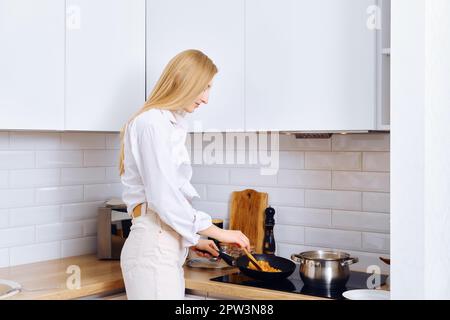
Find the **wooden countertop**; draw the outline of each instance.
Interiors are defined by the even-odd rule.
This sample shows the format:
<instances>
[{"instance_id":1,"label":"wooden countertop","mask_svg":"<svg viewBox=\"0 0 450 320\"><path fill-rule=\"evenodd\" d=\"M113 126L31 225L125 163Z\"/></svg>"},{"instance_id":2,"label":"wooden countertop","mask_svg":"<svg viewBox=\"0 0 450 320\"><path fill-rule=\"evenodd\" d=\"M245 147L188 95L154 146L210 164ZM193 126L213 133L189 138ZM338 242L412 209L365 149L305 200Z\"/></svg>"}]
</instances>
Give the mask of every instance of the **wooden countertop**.
<instances>
[{"instance_id":1,"label":"wooden countertop","mask_svg":"<svg viewBox=\"0 0 450 320\"><path fill-rule=\"evenodd\" d=\"M98 260L95 255L86 255L5 268L0 268L0 279L12 280L21 284L25 290L7 299L27 300L32 299L74 299L92 295L99 295L109 292L125 290L119 261ZM186 288L211 294L231 296L240 299L285 299L316 300L320 298L300 294L286 293L270 290L223 283L211 281L208 279L235 272L237 269L220 269L208 270L185 267ZM66 272L71 265L79 266L81 275L81 289L68 289L66 283L71 274Z\"/></svg>"},{"instance_id":2,"label":"wooden countertop","mask_svg":"<svg viewBox=\"0 0 450 320\"><path fill-rule=\"evenodd\" d=\"M74 299L86 296L99 294L117 290L124 289L124 285L121 272L119 261L101 261L97 259L95 255L86 255L73 257L29 264L4 268L0 268L0 279L4 279L16 281L24 288L22 292L8 298L9 299ZM81 289L68 289L66 283L72 273L66 273L68 269L71 265L80 266L81 284Z\"/></svg>"}]
</instances>

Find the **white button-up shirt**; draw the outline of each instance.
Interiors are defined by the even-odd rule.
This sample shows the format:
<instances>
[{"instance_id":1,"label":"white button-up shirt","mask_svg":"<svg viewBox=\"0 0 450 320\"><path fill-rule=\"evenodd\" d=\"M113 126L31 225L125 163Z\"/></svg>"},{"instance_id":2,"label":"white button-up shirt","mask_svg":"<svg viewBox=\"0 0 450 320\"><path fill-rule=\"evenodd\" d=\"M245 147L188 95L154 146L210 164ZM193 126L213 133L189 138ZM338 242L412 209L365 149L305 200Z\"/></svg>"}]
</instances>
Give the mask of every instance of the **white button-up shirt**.
<instances>
[{"instance_id":1,"label":"white button-up shirt","mask_svg":"<svg viewBox=\"0 0 450 320\"><path fill-rule=\"evenodd\" d=\"M127 206L127 210L130 215L135 206L146 201L149 208L158 213L161 220L170 226L182 236L184 247L192 246L198 243L199 237L198 232L211 226L211 217L207 214L192 207L191 203L192 199L199 196L195 189L190 182L192 171L189 154L186 148L187 125L183 116L168 110L156 109L150 109L136 117L127 126L124 137L124 163L125 173L120 177L124 187L123 200Z\"/></svg>"}]
</instances>

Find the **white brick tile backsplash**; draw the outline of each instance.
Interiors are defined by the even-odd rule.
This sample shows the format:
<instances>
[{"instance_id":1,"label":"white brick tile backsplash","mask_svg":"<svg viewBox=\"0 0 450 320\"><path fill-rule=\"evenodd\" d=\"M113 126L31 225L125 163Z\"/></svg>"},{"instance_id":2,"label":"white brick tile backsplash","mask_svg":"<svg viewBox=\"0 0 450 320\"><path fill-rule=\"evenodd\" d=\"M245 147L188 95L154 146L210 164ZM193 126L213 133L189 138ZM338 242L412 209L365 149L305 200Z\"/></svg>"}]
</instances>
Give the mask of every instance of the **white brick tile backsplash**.
<instances>
[{"instance_id":1,"label":"white brick tile backsplash","mask_svg":"<svg viewBox=\"0 0 450 320\"><path fill-rule=\"evenodd\" d=\"M214 220L214 218L221 219L229 219L229 204L227 203L216 202L198 201L194 201L193 203L193 207L198 210L208 213Z\"/></svg>"},{"instance_id":2,"label":"white brick tile backsplash","mask_svg":"<svg viewBox=\"0 0 450 320\"><path fill-rule=\"evenodd\" d=\"M33 187L50 186L58 186L60 183L60 169L26 169L22 170L14 170L10 171L9 182L11 188Z\"/></svg>"},{"instance_id":3,"label":"white brick tile backsplash","mask_svg":"<svg viewBox=\"0 0 450 320\"><path fill-rule=\"evenodd\" d=\"M279 241L276 241L276 253L277 255L285 258L290 259L292 254L299 254L306 251L310 251L309 250L309 247L305 247L304 245L285 243L283 243ZM308 249L304 249L307 248L308 248Z\"/></svg>"},{"instance_id":4,"label":"white brick tile backsplash","mask_svg":"<svg viewBox=\"0 0 450 320\"><path fill-rule=\"evenodd\" d=\"M18 208L10 209L9 215L10 219L10 226L14 227L17 226L38 225L43 224L55 223L60 221L60 206L40 206L38 207L34 207Z\"/></svg>"},{"instance_id":5,"label":"white brick tile backsplash","mask_svg":"<svg viewBox=\"0 0 450 320\"><path fill-rule=\"evenodd\" d=\"M382 256L386 258L390 258L388 253L381 255L378 253L371 253L367 252L355 251L349 250L351 251L347 251L352 257L356 257L359 259L358 263L351 265L349 269L362 272L369 272L367 273L373 272L373 266L378 266L382 274L390 275L390 266L382 262L378 257Z\"/></svg>"},{"instance_id":6,"label":"white brick tile backsplash","mask_svg":"<svg viewBox=\"0 0 450 320\"><path fill-rule=\"evenodd\" d=\"M279 154L279 167L282 169L304 169L305 167L305 154L304 152L292 151L280 151Z\"/></svg>"},{"instance_id":7,"label":"white brick tile backsplash","mask_svg":"<svg viewBox=\"0 0 450 320\"><path fill-rule=\"evenodd\" d=\"M76 150L79 149L104 149L106 146L105 139L105 134L99 133L88 133L80 132L82 133L67 132L63 132L62 135L62 149Z\"/></svg>"},{"instance_id":8,"label":"white brick tile backsplash","mask_svg":"<svg viewBox=\"0 0 450 320\"><path fill-rule=\"evenodd\" d=\"M390 170L390 153L388 152L364 152L363 155L363 171L368 171L389 172Z\"/></svg>"},{"instance_id":9,"label":"white brick tile backsplash","mask_svg":"<svg viewBox=\"0 0 450 320\"><path fill-rule=\"evenodd\" d=\"M231 198L231 193L234 191L242 191L249 188L253 189L259 192L267 192L269 196L269 204L273 205L298 206L304 206L304 189L282 188L273 188L261 186L256 187L246 186L224 185L207 185L207 200L214 201L223 202L221 201L229 202Z\"/></svg>"},{"instance_id":10,"label":"white brick tile backsplash","mask_svg":"<svg viewBox=\"0 0 450 320\"><path fill-rule=\"evenodd\" d=\"M275 186L277 183L277 175L262 175L260 169L242 168L236 168L234 169L230 169L230 183L236 185L241 185L264 186Z\"/></svg>"},{"instance_id":11,"label":"white brick tile backsplash","mask_svg":"<svg viewBox=\"0 0 450 320\"><path fill-rule=\"evenodd\" d=\"M367 250L372 251L389 252L390 246L390 237L388 234L374 233L363 233L363 248Z\"/></svg>"},{"instance_id":12,"label":"white brick tile backsplash","mask_svg":"<svg viewBox=\"0 0 450 320\"><path fill-rule=\"evenodd\" d=\"M268 152L263 150L259 151L255 149L253 150L226 150L224 156L224 165L228 167L235 168L255 168L264 167L270 164L270 158L268 158Z\"/></svg>"},{"instance_id":13,"label":"white brick tile backsplash","mask_svg":"<svg viewBox=\"0 0 450 320\"><path fill-rule=\"evenodd\" d=\"M291 225L314 226L318 226L327 227L331 226L331 209L315 209L311 208L291 207L286 207L278 206L274 209L276 210L275 219L277 224Z\"/></svg>"},{"instance_id":14,"label":"white brick tile backsplash","mask_svg":"<svg viewBox=\"0 0 450 320\"><path fill-rule=\"evenodd\" d=\"M264 192L268 193L269 197L269 204L273 205L296 206L304 206L305 202L304 197L304 189L284 188L275 188L259 187L255 189L260 192Z\"/></svg>"},{"instance_id":15,"label":"white brick tile backsplash","mask_svg":"<svg viewBox=\"0 0 450 320\"><path fill-rule=\"evenodd\" d=\"M258 162L258 153L246 151L247 150L230 150L211 152L203 151L199 149L194 149L190 154L191 164L197 167L202 166L209 167L207 166L232 167L252 167L257 166Z\"/></svg>"},{"instance_id":16,"label":"white brick tile backsplash","mask_svg":"<svg viewBox=\"0 0 450 320\"><path fill-rule=\"evenodd\" d=\"M260 192L266 192L269 196L268 200L270 205L296 206L304 206L305 201L304 198L304 190L295 188L275 188L261 187L257 187L256 190Z\"/></svg>"},{"instance_id":17,"label":"white brick tile backsplash","mask_svg":"<svg viewBox=\"0 0 450 320\"><path fill-rule=\"evenodd\" d=\"M351 211L347 211L333 210L332 217L333 227L340 229L347 229L360 230L382 232L388 233L390 229L390 215L385 213L357 212Z\"/></svg>"},{"instance_id":18,"label":"white brick tile backsplash","mask_svg":"<svg viewBox=\"0 0 450 320\"><path fill-rule=\"evenodd\" d=\"M45 242L59 240L67 239L76 238L83 236L83 222L71 222L69 223L60 223L45 225L36 226L36 242Z\"/></svg>"},{"instance_id":19,"label":"white brick tile backsplash","mask_svg":"<svg viewBox=\"0 0 450 320\"><path fill-rule=\"evenodd\" d=\"M119 133L115 133L113 134L106 134L106 148L109 149L120 149L120 135Z\"/></svg>"},{"instance_id":20,"label":"white brick tile backsplash","mask_svg":"<svg viewBox=\"0 0 450 320\"><path fill-rule=\"evenodd\" d=\"M202 183L221 184L225 184L229 183L229 171L227 168L205 167L193 167L193 173L191 181L193 183Z\"/></svg>"},{"instance_id":21,"label":"white brick tile backsplash","mask_svg":"<svg viewBox=\"0 0 450 320\"><path fill-rule=\"evenodd\" d=\"M109 182L120 182L121 180L118 169L118 166L114 166L116 167L109 167L105 168L106 170L106 181Z\"/></svg>"},{"instance_id":22,"label":"white brick tile backsplash","mask_svg":"<svg viewBox=\"0 0 450 320\"><path fill-rule=\"evenodd\" d=\"M363 271L368 265L375 264L388 271L389 267L378 260L379 255L389 257L389 156L389 134L361 134L333 135L333 139L296 139L294 135L281 134L279 142L280 150L270 150L263 142L261 150L256 149L258 137L253 133L236 133L241 143L236 145L230 140L224 141L222 152L212 153L208 135L196 135L203 140L199 145L186 139L192 156L193 172L192 184L201 197L193 201L193 207L223 221L226 229L229 222L229 204L231 193L251 188L269 194L269 204L276 209L275 235L278 253L288 258L291 253L317 249L340 249L358 257L361 261L350 268ZM119 133L73 132L15 132L0 132L0 267L78 255L96 253L97 211L109 197L121 198L123 189L118 172ZM263 175L262 170L270 164L275 168L273 175ZM224 134L208 134L222 139ZM200 163L195 163L194 155L199 155ZM219 161L213 162L215 156Z\"/></svg>"},{"instance_id":23,"label":"white brick tile backsplash","mask_svg":"<svg viewBox=\"0 0 450 320\"><path fill-rule=\"evenodd\" d=\"M83 235L86 236L95 236L97 233L97 219L95 219L91 220L83 221Z\"/></svg>"},{"instance_id":24,"label":"white brick tile backsplash","mask_svg":"<svg viewBox=\"0 0 450 320\"><path fill-rule=\"evenodd\" d=\"M284 242L296 244L303 244L304 242L304 227L300 226L296 226L282 225L278 223L278 224L275 225L274 229L274 233L275 241L278 242Z\"/></svg>"},{"instance_id":25,"label":"white brick tile backsplash","mask_svg":"<svg viewBox=\"0 0 450 320\"><path fill-rule=\"evenodd\" d=\"M288 135L282 134L278 137L280 137L279 146L280 150L286 151L290 150L313 151L331 151L331 139L296 139L294 135Z\"/></svg>"},{"instance_id":26,"label":"white brick tile backsplash","mask_svg":"<svg viewBox=\"0 0 450 320\"><path fill-rule=\"evenodd\" d=\"M305 152L305 168L308 169L333 170L361 170L361 153L355 152Z\"/></svg>"},{"instance_id":27,"label":"white brick tile backsplash","mask_svg":"<svg viewBox=\"0 0 450 320\"><path fill-rule=\"evenodd\" d=\"M195 189L199 195L200 199L205 200L207 199L206 190L206 185L203 185L192 183L192 185Z\"/></svg>"},{"instance_id":28,"label":"white brick tile backsplash","mask_svg":"<svg viewBox=\"0 0 450 320\"><path fill-rule=\"evenodd\" d=\"M93 167L95 168L65 168L61 169L61 185L76 185L97 183L101 183L105 181L105 168L99 168Z\"/></svg>"},{"instance_id":29,"label":"white brick tile backsplash","mask_svg":"<svg viewBox=\"0 0 450 320\"><path fill-rule=\"evenodd\" d=\"M334 134L332 137L332 150L335 151L390 151L390 136L387 134L350 134L344 135Z\"/></svg>"},{"instance_id":30,"label":"white brick tile backsplash","mask_svg":"<svg viewBox=\"0 0 450 320\"><path fill-rule=\"evenodd\" d=\"M55 168L74 167L78 167L82 166L83 162L83 151L36 151L36 168Z\"/></svg>"},{"instance_id":31,"label":"white brick tile backsplash","mask_svg":"<svg viewBox=\"0 0 450 320\"><path fill-rule=\"evenodd\" d=\"M9 189L1 190L0 188L0 208L23 207L28 206L34 204L35 193L35 189Z\"/></svg>"},{"instance_id":32,"label":"white brick tile backsplash","mask_svg":"<svg viewBox=\"0 0 450 320\"><path fill-rule=\"evenodd\" d=\"M363 195L363 211L372 212L380 212L389 213L390 211L390 194L388 193L382 193L364 192Z\"/></svg>"},{"instance_id":33,"label":"white brick tile backsplash","mask_svg":"<svg viewBox=\"0 0 450 320\"><path fill-rule=\"evenodd\" d=\"M9 223L9 211L6 209L0 209L0 229L8 227Z\"/></svg>"},{"instance_id":34,"label":"white brick tile backsplash","mask_svg":"<svg viewBox=\"0 0 450 320\"><path fill-rule=\"evenodd\" d=\"M0 170L17 169L35 168L35 151L14 151L0 151Z\"/></svg>"},{"instance_id":35,"label":"white brick tile backsplash","mask_svg":"<svg viewBox=\"0 0 450 320\"><path fill-rule=\"evenodd\" d=\"M84 200L89 201L98 201L102 200L105 201L110 198L122 198L122 183L113 183L111 184L106 184L86 185L84 188Z\"/></svg>"},{"instance_id":36,"label":"white brick tile backsplash","mask_svg":"<svg viewBox=\"0 0 450 320\"><path fill-rule=\"evenodd\" d=\"M61 206L61 213L62 221L76 221L80 220L93 219L97 217L99 207L103 206L104 202L102 201L98 201L96 202L89 202L81 203L65 204Z\"/></svg>"},{"instance_id":37,"label":"white brick tile backsplash","mask_svg":"<svg viewBox=\"0 0 450 320\"><path fill-rule=\"evenodd\" d=\"M247 188L243 187L227 185L209 185L206 187L206 191L207 195L206 200L210 201L225 202L229 202L231 198L231 193L234 191L241 191Z\"/></svg>"},{"instance_id":38,"label":"white brick tile backsplash","mask_svg":"<svg viewBox=\"0 0 450 320\"><path fill-rule=\"evenodd\" d=\"M11 265L19 265L37 262L42 261L58 259L61 257L61 242L46 242L48 243L43 243L26 246L15 247L10 249L10 261Z\"/></svg>"},{"instance_id":39,"label":"white brick tile backsplash","mask_svg":"<svg viewBox=\"0 0 450 320\"><path fill-rule=\"evenodd\" d=\"M61 146L61 133L37 132L11 132L10 137L10 149L33 150L50 150L59 149Z\"/></svg>"},{"instance_id":40,"label":"white brick tile backsplash","mask_svg":"<svg viewBox=\"0 0 450 320\"><path fill-rule=\"evenodd\" d=\"M0 268L8 267L9 265L9 249L5 248L4 249L0 249Z\"/></svg>"},{"instance_id":41,"label":"white brick tile backsplash","mask_svg":"<svg viewBox=\"0 0 450 320\"><path fill-rule=\"evenodd\" d=\"M186 139L186 146L188 150L192 150L196 149L201 150L204 148L202 140L203 134L201 133L188 133Z\"/></svg>"},{"instance_id":42,"label":"white brick tile backsplash","mask_svg":"<svg viewBox=\"0 0 450 320\"><path fill-rule=\"evenodd\" d=\"M3 170L1 170L0 173L0 188L7 188L9 183L9 171Z\"/></svg>"},{"instance_id":43,"label":"white brick tile backsplash","mask_svg":"<svg viewBox=\"0 0 450 320\"><path fill-rule=\"evenodd\" d=\"M0 132L0 150L4 149L8 149L9 147L9 132Z\"/></svg>"},{"instance_id":44,"label":"white brick tile backsplash","mask_svg":"<svg viewBox=\"0 0 450 320\"><path fill-rule=\"evenodd\" d=\"M190 155L192 165L215 166L237 168L242 168L267 167L271 165L274 166L274 162L279 160L283 161L276 153L261 149L261 150L254 149L250 150L227 150L211 153L213 152L201 152L203 150L195 149ZM293 164L294 159L284 161L293 168L302 168L301 164Z\"/></svg>"},{"instance_id":45,"label":"white brick tile backsplash","mask_svg":"<svg viewBox=\"0 0 450 320\"><path fill-rule=\"evenodd\" d=\"M35 239L35 227L34 226L30 227L12 228L4 229L0 229L0 248L10 247L28 244L33 243Z\"/></svg>"},{"instance_id":46,"label":"white brick tile backsplash","mask_svg":"<svg viewBox=\"0 0 450 320\"><path fill-rule=\"evenodd\" d=\"M340 230L314 228L306 227L305 230L305 244L309 245L320 246L324 246L329 248L342 249L362 249L361 232Z\"/></svg>"},{"instance_id":47,"label":"white brick tile backsplash","mask_svg":"<svg viewBox=\"0 0 450 320\"><path fill-rule=\"evenodd\" d=\"M336 209L351 210L360 211L362 207L361 192L351 191L341 191L319 190L305 190L305 206L313 208L325 208Z\"/></svg>"},{"instance_id":48,"label":"white brick tile backsplash","mask_svg":"<svg viewBox=\"0 0 450 320\"><path fill-rule=\"evenodd\" d=\"M83 186L65 186L63 187L56 187L42 188L36 189L36 203L39 204L64 204L62 203L81 201L83 200Z\"/></svg>"},{"instance_id":49,"label":"white brick tile backsplash","mask_svg":"<svg viewBox=\"0 0 450 320\"><path fill-rule=\"evenodd\" d=\"M338 190L349 190L370 191L389 192L390 186L390 177L388 173L370 172L353 172L337 171L333 173L333 189Z\"/></svg>"},{"instance_id":50,"label":"white brick tile backsplash","mask_svg":"<svg viewBox=\"0 0 450 320\"><path fill-rule=\"evenodd\" d=\"M245 132L227 132L224 140L224 145L225 149L230 150L240 150L253 149L257 149L259 144L258 137L255 133L251 132L243 133ZM204 133L204 140L208 142L213 141L213 137L217 135L217 139L221 139L223 137L221 133L217 134L218 133ZM267 145L261 145L262 149L267 149Z\"/></svg>"},{"instance_id":51,"label":"white brick tile backsplash","mask_svg":"<svg viewBox=\"0 0 450 320\"><path fill-rule=\"evenodd\" d=\"M95 236L91 237L87 237L75 239L65 240L62 241L62 258L73 256L83 255L88 254L92 254L96 253L97 238Z\"/></svg>"},{"instance_id":52,"label":"white brick tile backsplash","mask_svg":"<svg viewBox=\"0 0 450 320\"><path fill-rule=\"evenodd\" d=\"M298 187L316 189L331 189L331 172L325 171L303 170L278 170L278 185L281 186Z\"/></svg>"},{"instance_id":53,"label":"white brick tile backsplash","mask_svg":"<svg viewBox=\"0 0 450 320\"><path fill-rule=\"evenodd\" d=\"M119 150L85 150L84 153L84 166L91 167L99 167L113 166L118 165L119 154Z\"/></svg>"}]
</instances>

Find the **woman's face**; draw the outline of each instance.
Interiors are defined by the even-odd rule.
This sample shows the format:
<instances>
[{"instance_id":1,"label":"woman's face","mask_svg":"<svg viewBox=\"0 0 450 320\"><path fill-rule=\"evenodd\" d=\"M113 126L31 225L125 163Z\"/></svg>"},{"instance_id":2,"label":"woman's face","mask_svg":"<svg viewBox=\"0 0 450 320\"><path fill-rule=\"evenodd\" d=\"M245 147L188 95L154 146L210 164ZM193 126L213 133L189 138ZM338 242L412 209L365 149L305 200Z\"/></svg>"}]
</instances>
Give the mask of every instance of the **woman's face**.
<instances>
[{"instance_id":1,"label":"woman's face","mask_svg":"<svg viewBox=\"0 0 450 320\"><path fill-rule=\"evenodd\" d=\"M206 89L198 96L192 104L184 108L184 111L191 113L196 109L202 104L207 104L208 102L209 96L209 92L212 85L212 80L208 85Z\"/></svg>"}]
</instances>

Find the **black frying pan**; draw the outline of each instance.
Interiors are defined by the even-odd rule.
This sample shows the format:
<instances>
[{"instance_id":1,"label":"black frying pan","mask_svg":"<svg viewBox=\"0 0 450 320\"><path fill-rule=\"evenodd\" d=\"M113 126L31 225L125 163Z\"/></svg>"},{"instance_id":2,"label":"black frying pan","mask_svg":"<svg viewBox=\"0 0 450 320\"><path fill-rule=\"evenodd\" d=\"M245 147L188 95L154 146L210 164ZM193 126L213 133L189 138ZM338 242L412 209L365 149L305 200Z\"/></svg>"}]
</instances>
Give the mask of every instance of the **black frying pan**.
<instances>
[{"instance_id":1,"label":"black frying pan","mask_svg":"<svg viewBox=\"0 0 450 320\"><path fill-rule=\"evenodd\" d=\"M296 267L295 263L285 258L279 257L274 255L262 254L254 254L253 256L259 261L266 261L273 267L281 270L281 272L266 272L252 269L248 268L249 258L245 255L242 256L236 259L219 249L219 255L228 265L238 267L241 272L248 276L259 280L268 281L284 279L290 276L294 271Z\"/></svg>"}]
</instances>

